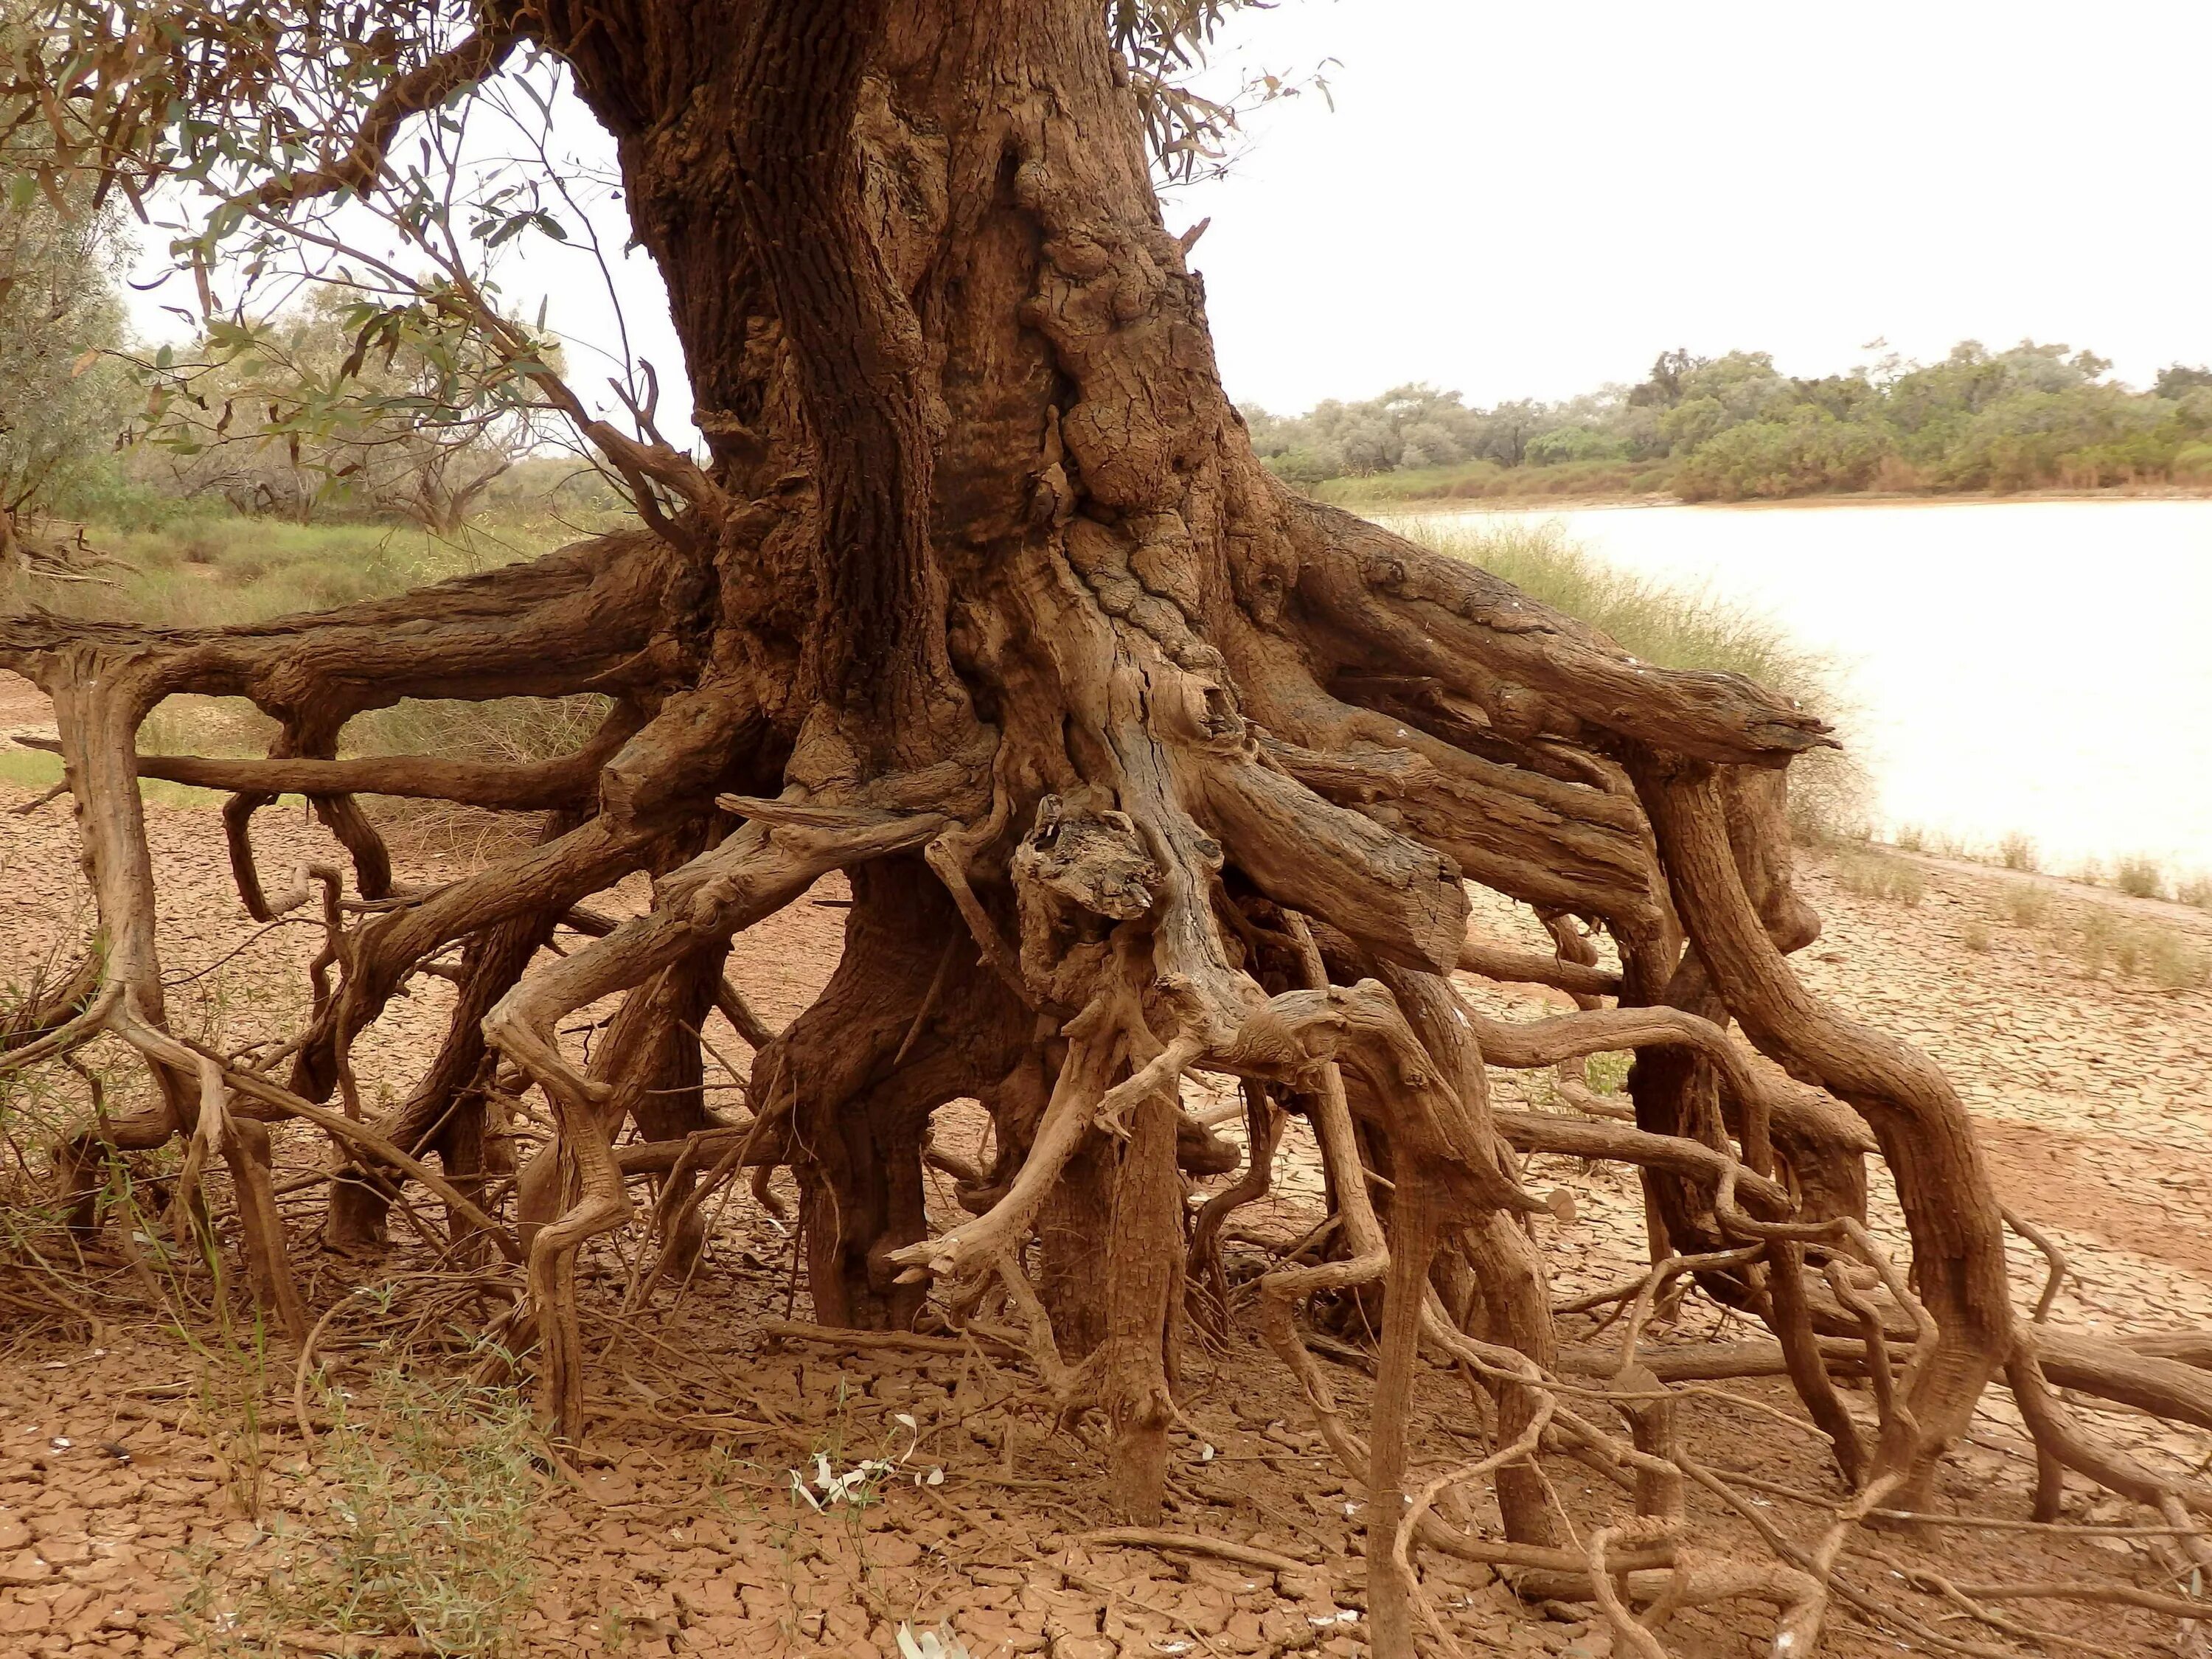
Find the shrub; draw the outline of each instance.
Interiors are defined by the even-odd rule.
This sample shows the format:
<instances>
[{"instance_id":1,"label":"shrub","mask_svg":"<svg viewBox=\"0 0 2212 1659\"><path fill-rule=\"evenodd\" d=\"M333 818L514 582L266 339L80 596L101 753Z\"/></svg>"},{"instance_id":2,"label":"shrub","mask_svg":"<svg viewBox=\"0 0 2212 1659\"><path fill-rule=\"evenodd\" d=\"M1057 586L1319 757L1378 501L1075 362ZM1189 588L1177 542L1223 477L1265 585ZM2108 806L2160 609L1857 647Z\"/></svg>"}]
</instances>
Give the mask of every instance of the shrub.
<instances>
[{"instance_id":1,"label":"shrub","mask_svg":"<svg viewBox=\"0 0 2212 1659\"><path fill-rule=\"evenodd\" d=\"M1840 885L1855 895L1916 906L1925 897L1926 882L1923 873L1911 862L1869 849L1842 853L1836 860L1835 872Z\"/></svg>"},{"instance_id":2,"label":"shrub","mask_svg":"<svg viewBox=\"0 0 2212 1659\"><path fill-rule=\"evenodd\" d=\"M397 1637L441 1656L498 1656L512 1650L516 1624L532 1595L530 1506L537 1491L526 1407L511 1392L428 1381L393 1372L379 1378L360 1416L333 1390L324 1403L340 1419L319 1446L319 1498L270 1529L288 1547L276 1566L236 1580L210 1561L187 1614L204 1627L210 1650L260 1650L260 1643L302 1629L332 1640L337 1652Z\"/></svg>"},{"instance_id":3,"label":"shrub","mask_svg":"<svg viewBox=\"0 0 2212 1659\"><path fill-rule=\"evenodd\" d=\"M2004 896L2004 908L2007 920L2015 927L2030 928L2039 927L2049 919L2051 908L2051 895L2039 886L2022 885L2014 888Z\"/></svg>"},{"instance_id":4,"label":"shrub","mask_svg":"<svg viewBox=\"0 0 2212 1659\"><path fill-rule=\"evenodd\" d=\"M2212 443L2199 442L2185 446L2176 452L2171 465L2171 476L2176 483L2212 483Z\"/></svg>"},{"instance_id":5,"label":"shrub","mask_svg":"<svg viewBox=\"0 0 2212 1659\"><path fill-rule=\"evenodd\" d=\"M2139 855L2121 859L2116 868L2113 884L2128 896L2139 898L2158 898L2163 896L2165 890L2164 872L2155 860Z\"/></svg>"},{"instance_id":6,"label":"shrub","mask_svg":"<svg viewBox=\"0 0 2212 1659\"><path fill-rule=\"evenodd\" d=\"M2000 856L2004 867L2014 871L2035 872L2040 868L2036 842L2024 833L2014 831L2004 836L2000 843Z\"/></svg>"},{"instance_id":7,"label":"shrub","mask_svg":"<svg viewBox=\"0 0 2212 1659\"><path fill-rule=\"evenodd\" d=\"M1978 953L1987 953L1993 947L1993 936L1987 923L1978 920L1968 921L1962 931L1961 942L1967 950Z\"/></svg>"},{"instance_id":8,"label":"shrub","mask_svg":"<svg viewBox=\"0 0 2212 1659\"><path fill-rule=\"evenodd\" d=\"M1627 459L1630 448L1624 439L1583 427L1561 426L1538 434L1527 443L1526 459L1534 465L1547 466L1572 461L1620 460Z\"/></svg>"},{"instance_id":9,"label":"shrub","mask_svg":"<svg viewBox=\"0 0 2212 1659\"><path fill-rule=\"evenodd\" d=\"M1863 489L1871 484L1893 441L1882 429L1856 422L1839 421L1802 405L1786 420L1753 421L1727 428L1698 445L1675 474L1675 489L1687 501L1733 501L1794 496L1826 491Z\"/></svg>"}]
</instances>

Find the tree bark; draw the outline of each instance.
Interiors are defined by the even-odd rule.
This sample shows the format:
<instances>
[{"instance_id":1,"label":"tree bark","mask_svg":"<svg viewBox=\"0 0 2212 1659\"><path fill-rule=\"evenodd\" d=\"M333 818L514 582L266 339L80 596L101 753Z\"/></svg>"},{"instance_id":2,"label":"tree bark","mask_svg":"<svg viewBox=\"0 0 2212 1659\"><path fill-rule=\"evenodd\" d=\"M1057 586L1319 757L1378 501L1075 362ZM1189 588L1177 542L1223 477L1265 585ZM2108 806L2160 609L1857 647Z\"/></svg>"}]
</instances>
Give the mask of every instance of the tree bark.
<instances>
[{"instance_id":1,"label":"tree bark","mask_svg":"<svg viewBox=\"0 0 2212 1659\"><path fill-rule=\"evenodd\" d=\"M495 1053L549 1101L573 1180L526 1179L529 1305L543 1338L549 1426L583 1431L577 1260L630 1208L611 1139L629 1119L669 1139L704 1123L697 1035L731 939L838 870L854 893L842 958L820 1000L756 1055L744 1160L796 1170L817 1316L903 1328L938 1278L976 1306L996 1275L1065 1411L1101 1411L1115 1431L1112 1501L1139 1521L1159 1510L1184 1248L1179 1085L1194 1064L1310 1102L1344 1234L1340 1258L1269 1281L1270 1338L1295 1367L1292 1294L1384 1295L1387 1353L1371 1461L1303 1369L1333 1445L1376 1480L1371 1583L1404 1589L1392 1521L1421 1345L1489 1379L1506 1446L1498 1494L1516 1548L1555 1549L1534 1457L1558 1353L1516 1172L1483 1071L1635 1046L1638 1131L1601 1125L1604 1152L1644 1165L1668 1248L1734 1252L1722 1292L1774 1312L1809 1395L1821 1388L1809 1280L1761 1304L1747 1255L1786 1221L1837 1250L1865 1195L1829 1096L1861 1115L1897 1176L1933 1336L1871 1460L1911 1501L2014 1346L1995 1202L1958 1097L1926 1058L1844 1018L1798 982L1785 960L1814 926L1790 886L1780 778L1826 726L1735 675L1662 672L1487 574L1289 491L1262 468L1218 379L1199 279L1152 193L1133 87L1091 0L758 0L489 6L483 27L541 40L617 141L635 229L663 271L709 459L702 468L585 423L639 489L647 525L527 564L324 616L208 630L0 619L0 658L50 688L107 944L106 983L150 1030L162 1017L137 726L167 694L243 695L283 723L280 752L257 763L160 763L228 787L240 896L266 912L247 821L273 789L303 787L351 851L364 894L389 878L350 792L368 787L569 813L537 848L355 921L282 1091L305 1113L342 1083L352 1044L413 971L458 939L471 951L457 1024L392 1133L413 1146ZM1613 934L1623 1005L1519 1027L1474 1017L1447 981L1466 952L1467 879ZM331 760L346 720L404 696L615 696L610 727L576 757L533 769ZM932 1234L921 1173L930 1113L961 1097L991 1108L998 1154L973 1216ZM633 872L653 873L653 908L552 961L537 951L555 919ZM155 1043L159 1104L109 1133L123 1148L152 1146L198 1120L196 1082ZM1482 1335L1431 1316L1431 1224L1480 1279ZM1397 1257L1361 1143L1420 1196ZM592 1061L562 1042L568 1015L617 994L623 1011ZM1793 1096L1728 1043L1729 1019L1802 1087ZM1616 983L1580 962L1553 976L1593 1002ZM1795 1216L1770 1156L1778 1147L1812 1198ZM1042 1228L1043 1297L1031 1294L1025 1249Z\"/></svg>"}]
</instances>

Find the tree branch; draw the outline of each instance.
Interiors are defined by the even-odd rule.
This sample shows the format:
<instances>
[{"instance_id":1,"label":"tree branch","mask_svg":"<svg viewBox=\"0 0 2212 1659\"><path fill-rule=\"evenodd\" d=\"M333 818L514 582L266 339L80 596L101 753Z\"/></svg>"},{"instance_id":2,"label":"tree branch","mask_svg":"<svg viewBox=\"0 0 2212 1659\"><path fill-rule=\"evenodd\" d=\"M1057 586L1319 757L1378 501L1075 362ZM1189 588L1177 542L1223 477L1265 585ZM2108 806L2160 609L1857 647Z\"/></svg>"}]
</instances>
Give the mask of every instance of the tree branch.
<instances>
[{"instance_id":1,"label":"tree branch","mask_svg":"<svg viewBox=\"0 0 2212 1659\"><path fill-rule=\"evenodd\" d=\"M380 175L392 141L408 118L428 111L463 88L482 80L498 70L522 37L512 29L483 30L388 82L368 106L348 154L312 171L283 175L247 196L244 205L264 210L287 207L344 190L363 192Z\"/></svg>"}]
</instances>

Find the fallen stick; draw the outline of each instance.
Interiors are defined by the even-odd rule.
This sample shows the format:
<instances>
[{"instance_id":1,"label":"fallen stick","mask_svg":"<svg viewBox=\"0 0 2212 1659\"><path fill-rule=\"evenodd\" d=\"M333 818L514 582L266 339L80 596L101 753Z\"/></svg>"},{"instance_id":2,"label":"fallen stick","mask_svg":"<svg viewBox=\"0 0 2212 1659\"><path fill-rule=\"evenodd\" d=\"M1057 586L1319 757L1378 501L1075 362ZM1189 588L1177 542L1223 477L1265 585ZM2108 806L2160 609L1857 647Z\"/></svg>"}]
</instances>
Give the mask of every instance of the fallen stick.
<instances>
[{"instance_id":1,"label":"fallen stick","mask_svg":"<svg viewBox=\"0 0 2212 1659\"><path fill-rule=\"evenodd\" d=\"M1315 1564L1258 1547L1192 1534L1185 1534L1163 1528L1109 1528L1080 1534L1083 1543L1204 1555L1276 1572L1304 1572L1312 1571Z\"/></svg>"},{"instance_id":2,"label":"fallen stick","mask_svg":"<svg viewBox=\"0 0 2212 1659\"><path fill-rule=\"evenodd\" d=\"M966 1355L975 1344L988 1342L1000 1347L1012 1346L1003 1340L979 1333L963 1337L938 1337L916 1333L846 1329L795 1321L769 1321L759 1327L761 1334L780 1339L863 1350L897 1351L951 1356Z\"/></svg>"}]
</instances>

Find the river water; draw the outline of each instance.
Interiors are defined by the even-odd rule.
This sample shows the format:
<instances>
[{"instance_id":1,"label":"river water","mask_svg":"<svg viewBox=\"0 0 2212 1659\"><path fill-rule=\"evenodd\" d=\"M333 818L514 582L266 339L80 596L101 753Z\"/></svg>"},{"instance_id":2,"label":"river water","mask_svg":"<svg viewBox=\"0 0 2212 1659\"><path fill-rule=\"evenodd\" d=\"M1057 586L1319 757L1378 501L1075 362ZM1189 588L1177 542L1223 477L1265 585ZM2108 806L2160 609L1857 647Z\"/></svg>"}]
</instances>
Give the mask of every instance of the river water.
<instances>
[{"instance_id":1,"label":"river water","mask_svg":"<svg viewBox=\"0 0 2212 1659\"><path fill-rule=\"evenodd\" d=\"M2142 853L2180 870L2212 871L2212 501L2117 500L1739 507L1622 507L1550 513L1576 541L1613 563L1681 586L1704 587L1771 614L1802 642L1843 662L1858 710L1848 734L1873 771L1884 828L1913 825L1985 845L2014 830L2036 838L2048 869ZM1473 524L1508 515L1471 513L1451 516Z\"/></svg>"}]
</instances>

